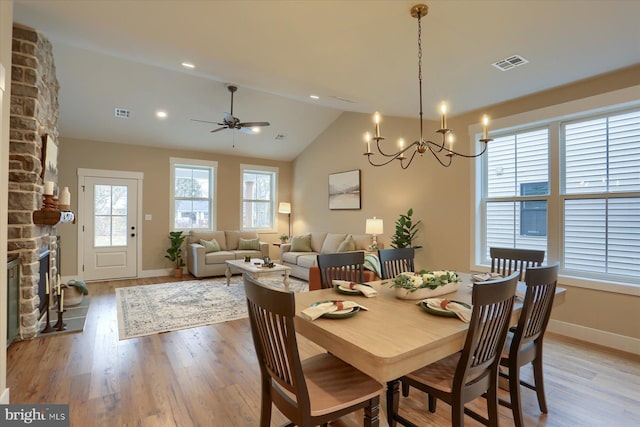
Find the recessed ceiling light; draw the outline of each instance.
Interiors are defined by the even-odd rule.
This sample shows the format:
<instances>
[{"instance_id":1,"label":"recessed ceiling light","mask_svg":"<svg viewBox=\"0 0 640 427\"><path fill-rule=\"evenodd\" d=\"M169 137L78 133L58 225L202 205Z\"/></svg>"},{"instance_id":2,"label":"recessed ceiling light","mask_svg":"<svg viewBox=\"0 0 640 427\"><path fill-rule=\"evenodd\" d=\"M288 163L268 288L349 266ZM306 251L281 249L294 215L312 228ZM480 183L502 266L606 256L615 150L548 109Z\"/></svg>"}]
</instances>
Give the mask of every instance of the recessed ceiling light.
<instances>
[{"instance_id":1,"label":"recessed ceiling light","mask_svg":"<svg viewBox=\"0 0 640 427\"><path fill-rule=\"evenodd\" d=\"M319 96L317 95L312 95L314 94L310 95L310 98L317 100L319 99Z\"/></svg>"},{"instance_id":2,"label":"recessed ceiling light","mask_svg":"<svg viewBox=\"0 0 640 427\"><path fill-rule=\"evenodd\" d=\"M182 62L181 64L184 68L193 69L195 68L195 65L191 63L187 62Z\"/></svg>"},{"instance_id":3,"label":"recessed ceiling light","mask_svg":"<svg viewBox=\"0 0 640 427\"><path fill-rule=\"evenodd\" d=\"M166 111L160 110L159 109L156 113L156 116L161 119L163 119L167 118L168 115Z\"/></svg>"}]
</instances>

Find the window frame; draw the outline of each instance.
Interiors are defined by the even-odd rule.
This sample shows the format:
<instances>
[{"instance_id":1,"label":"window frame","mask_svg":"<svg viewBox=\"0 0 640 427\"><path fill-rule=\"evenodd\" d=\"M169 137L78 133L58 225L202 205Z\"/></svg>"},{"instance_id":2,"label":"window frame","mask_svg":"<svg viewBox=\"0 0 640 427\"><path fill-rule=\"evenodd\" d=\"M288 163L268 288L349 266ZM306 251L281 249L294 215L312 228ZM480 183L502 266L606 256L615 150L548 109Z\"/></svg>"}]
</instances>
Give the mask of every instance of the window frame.
<instances>
[{"instance_id":1,"label":"window frame","mask_svg":"<svg viewBox=\"0 0 640 427\"><path fill-rule=\"evenodd\" d=\"M640 85L631 87L522 113L498 119L492 122L494 130L490 136L529 129L536 127L549 126L549 192L547 208L548 212L548 240L547 263L561 261L560 279L562 284L591 289L640 296L640 282L633 278L628 281L617 281L612 279L578 275L574 272L565 272L562 263L564 227L564 201L568 198L584 197L587 195L567 195L560 191L561 178L564 168L562 156L564 152L560 129L562 124L569 121L584 120L594 116L613 115L640 108ZM471 187L470 198L473 214L470 219L470 238L471 250L469 263L471 270L488 271L489 266L484 260L483 247L486 240L484 226L486 222L483 196L486 192L486 181L482 178L486 171L486 160L482 156L471 163L470 183ZM482 128L477 123L468 127L471 143L477 144L482 135ZM608 197L619 197L629 193L608 194Z\"/></svg>"},{"instance_id":2,"label":"window frame","mask_svg":"<svg viewBox=\"0 0 640 427\"><path fill-rule=\"evenodd\" d=\"M218 162L205 160L170 157L170 179L169 196L170 194L169 207L170 220L169 229L172 231L182 231L186 232L193 231L212 231L217 229L217 176ZM196 169L210 169L209 201L209 213L210 211L209 227L203 228L175 228L175 171L176 167Z\"/></svg>"},{"instance_id":3,"label":"window frame","mask_svg":"<svg viewBox=\"0 0 640 427\"><path fill-rule=\"evenodd\" d=\"M240 215L239 222L241 231L254 231L257 233L273 233L277 232L277 212L278 186L279 168L275 167L251 164L240 164L240 206L239 211ZM270 201L271 223L269 227L258 227L254 228L244 227L244 207L246 201L255 201L252 199L244 199L244 184L245 186L244 176L247 172L270 174L272 178L271 183L271 197ZM265 202L262 200L254 200L256 201Z\"/></svg>"}]
</instances>

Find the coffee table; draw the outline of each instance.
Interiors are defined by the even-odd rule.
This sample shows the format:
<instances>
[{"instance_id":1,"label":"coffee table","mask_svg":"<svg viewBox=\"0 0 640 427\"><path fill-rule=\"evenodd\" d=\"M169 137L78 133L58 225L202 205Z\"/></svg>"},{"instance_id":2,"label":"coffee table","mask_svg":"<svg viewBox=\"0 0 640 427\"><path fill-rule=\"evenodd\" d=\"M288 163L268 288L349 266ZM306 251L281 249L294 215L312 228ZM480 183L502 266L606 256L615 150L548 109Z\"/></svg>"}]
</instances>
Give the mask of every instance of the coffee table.
<instances>
[{"instance_id":1,"label":"coffee table","mask_svg":"<svg viewBox=\"0 0 640 427\"><path fill-rule=\"evenodd\" d=\"M241 259L239 260L227 260L226 262L227 266L225 274L227 281L227 285L229 286L232 274L231 269L232 267L250 275L254 279L258 280L260 275L275 273L280 273L284 272L284 277L283 282L285 289L289 290L289 275L291 268L286 266L274 263L274 266L270 268L262 267L262 264L254 265L253 260L250 262L246 262Z\"/></svg>"}]
</instances>

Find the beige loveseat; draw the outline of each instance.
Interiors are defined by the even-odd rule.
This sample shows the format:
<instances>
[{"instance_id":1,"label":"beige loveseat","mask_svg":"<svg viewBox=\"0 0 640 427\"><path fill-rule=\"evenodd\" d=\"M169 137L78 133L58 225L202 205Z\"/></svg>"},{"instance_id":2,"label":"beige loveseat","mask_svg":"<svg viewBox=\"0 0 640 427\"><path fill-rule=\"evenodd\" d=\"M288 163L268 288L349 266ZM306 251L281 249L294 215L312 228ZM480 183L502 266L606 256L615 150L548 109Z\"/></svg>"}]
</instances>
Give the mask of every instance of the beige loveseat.
<instances>
[{"instance_id":1,"label":"beige loveseat","mask_svg":"<svg viewBox=\"0 0 640 427\"><path fill-rule=\"evenodd\" d=\"M269 244L265 242L260 242L257 233L253 232L231 231L197 232L191 231L187 240L187 261L189 272L196 277L220 276L225 274L227 260L242 259L247 255L256 258L263 258L269 255ZM206 252L205 247L200 242L202 239L210 243L214 238L221 250ZM244 239L243 244L247 245L248 241L258 239L258 249L239 249L240 239Z\"/></svg>"},{"instance_id":2,"label":"beige loveseat","mask_svg":"<svg viewBox=\"0 0 640 427\"><path fill-rule=\"evenodd\" d=\"M317 265L317 255L323 253L334 253L339 252L340 245L348 238L353 240L354 246L348 250L363 251L367 252L369 247L372 243L372 236L367 234L359 235L353 235L346 233L311 232L306 234L310 235L310 251L291 251L292 243L282 244L280 247L280 263L291 268L290 275L296 277L309 281L309 268ZM293 239L299 238L303 236L294 236Z\"/></svg>"}]
</instances>

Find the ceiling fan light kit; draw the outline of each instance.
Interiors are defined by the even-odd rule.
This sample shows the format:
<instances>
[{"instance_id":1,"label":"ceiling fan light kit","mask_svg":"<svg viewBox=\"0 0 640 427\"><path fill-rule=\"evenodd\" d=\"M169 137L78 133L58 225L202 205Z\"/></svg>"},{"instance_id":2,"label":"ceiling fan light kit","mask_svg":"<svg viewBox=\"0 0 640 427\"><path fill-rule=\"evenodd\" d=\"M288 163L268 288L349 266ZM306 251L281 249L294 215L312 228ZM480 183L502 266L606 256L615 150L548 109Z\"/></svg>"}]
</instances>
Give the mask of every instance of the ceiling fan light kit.
<instances>
[{"instance_id":1,"label":"ceiling fan light kit","mask_svg":"<svg viewBox=\"0 0 640 427\"><path fill-rule=\"evenodd\" d=\"M441 135L441 142L439 143L424 139L423 134L422 82L422 38L421 19L428 14L428 6L424 4L417 4L410 9L410 15L418 20L418 66L419 98L420 139L404 147L404 140L399 139L399 150L394 152L387 152L381 145L385 138L380 135L380 115L376 112L374 116L375 129L373 138L368 131L365 135L366 152L364 154L372 166L384 166L395 160L399 160L402 169L407 169L417 154L423 155L428 150L442 166L447 167L451 165L453 157L458 156L466 158L477 158L486 152L488 142L492 141L488 136L488 127L489 119L487 115L483 115L483 135L479 140L483 146L481 152L474 154L464 154L453 150L453 137L452 130L447 127L447 107L445 103L441 103L440 109L442 114L440 128L435 131ZM371 159L377 154L371 151L371 140L375 141L375 148L382 157L382 161L378 163Z\"/></svg>"},{"instance_id":2,"label":"ceiling fan light kit","mask_svg":"<svg viewBox=\"0 0 640 427\"><path fill-rule=\"evenodd\" d=\"M214 122L192 119L190 120L207 123L215 123L222 127L211 130L211 133L226 129L237 129L244 133L252 135L260 132L260 127L269 126L270 122L241 122L240 119L233 115L234 94L238 89L238 87L234 85L227 85L227 89L231 94L231 104L230 113L224 113L223 122Z\"/></svg>"}]
</instances>

